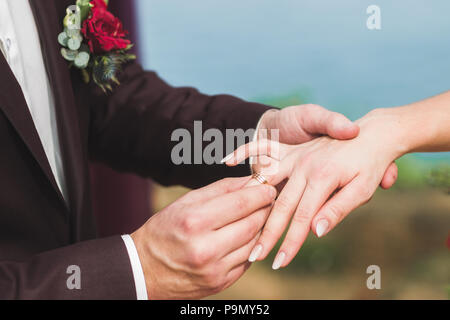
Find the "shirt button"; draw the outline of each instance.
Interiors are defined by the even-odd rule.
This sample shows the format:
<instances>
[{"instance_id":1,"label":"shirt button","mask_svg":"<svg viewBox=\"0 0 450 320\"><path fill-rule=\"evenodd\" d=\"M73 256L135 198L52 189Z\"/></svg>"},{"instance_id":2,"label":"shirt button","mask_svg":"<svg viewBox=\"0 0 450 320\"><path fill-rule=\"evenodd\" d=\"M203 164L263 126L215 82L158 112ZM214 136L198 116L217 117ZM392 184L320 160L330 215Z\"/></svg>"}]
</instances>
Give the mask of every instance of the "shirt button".
<instances>
[{"instance_id":1,"label":"shirt button","mask_svg":"<svg viewBox=\"0 0 450 320\"><path fill-rule=\"evenodd\" d=\"M12 42L10 38L7 38L6 41L6 50L9 51L10 51L11 46L11 42Z\"/></svg>"}]
</instances>

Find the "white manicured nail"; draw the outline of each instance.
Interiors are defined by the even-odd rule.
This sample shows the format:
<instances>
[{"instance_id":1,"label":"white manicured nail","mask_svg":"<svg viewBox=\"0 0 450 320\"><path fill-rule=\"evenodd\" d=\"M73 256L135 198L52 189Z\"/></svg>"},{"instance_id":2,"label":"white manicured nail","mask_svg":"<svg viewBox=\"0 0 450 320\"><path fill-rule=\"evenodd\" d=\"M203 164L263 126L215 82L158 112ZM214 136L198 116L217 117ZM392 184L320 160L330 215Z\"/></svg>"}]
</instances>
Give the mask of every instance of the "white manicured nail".
<instances>
[{"instance_id":1,"label":"white manicured nail","mask_svg":"<svg viewBox=\"0 0 450 320\"><path fill-rule=\"evenodd\" d=\"M230 154L223 159L221 161L222 164L225 163L232 158L233 158L234 154L235 153L232 153Z\"/></svg>"},{"instance_id":2,"label":"white manicured nail","mask_svg":"<svg viewBox=\"0 0 450 320\"><path fill-rule=\"evenodd\" d=\"M273 263L272 268L274 270L278 270L280 268L284 261L286 254L284 252L280 252L275 259Z\"/></svg>"},{"instance_id":3,"label":"white manicured nail","mask_svg":"<svg viewBox=\"0 0 450 320\"><path fill-rule=\"evenodd\" d=\"M259 244L253 249L248 260L250 262L255 262L258 258L262 252L263 248L262 245Z\"/></svg>"},{"instance_id":4,"label":"white manicured nail","mask_svg":"<svg viewBox=\"0 0 450 320\"><path fill-rule=\"evenodd\" d=\"M319 238L323 236L328 229L329 225L329 224L328 220L324 219L321 219L317 224L316 229L316 233Z\"/></svg>"}]
</instances>

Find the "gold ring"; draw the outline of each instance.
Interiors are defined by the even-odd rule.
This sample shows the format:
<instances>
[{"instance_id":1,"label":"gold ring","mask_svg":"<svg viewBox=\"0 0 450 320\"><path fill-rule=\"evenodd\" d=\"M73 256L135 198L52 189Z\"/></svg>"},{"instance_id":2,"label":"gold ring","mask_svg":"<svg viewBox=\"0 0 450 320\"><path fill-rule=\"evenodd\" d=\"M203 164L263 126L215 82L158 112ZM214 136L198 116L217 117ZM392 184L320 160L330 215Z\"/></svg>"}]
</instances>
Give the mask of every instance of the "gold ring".
<instances>
[{"instance_id":1,"label":"gold ring","mask_svg":"<svg viewBox=\"0 0 450 320\"><path fill-rule=\"evenodd\" d=\"M268 181L262 174L258 173L254 173L252 176L252 178L259 182L259 183L264 184L268 184Z\"/></svg>"}]
</instances>

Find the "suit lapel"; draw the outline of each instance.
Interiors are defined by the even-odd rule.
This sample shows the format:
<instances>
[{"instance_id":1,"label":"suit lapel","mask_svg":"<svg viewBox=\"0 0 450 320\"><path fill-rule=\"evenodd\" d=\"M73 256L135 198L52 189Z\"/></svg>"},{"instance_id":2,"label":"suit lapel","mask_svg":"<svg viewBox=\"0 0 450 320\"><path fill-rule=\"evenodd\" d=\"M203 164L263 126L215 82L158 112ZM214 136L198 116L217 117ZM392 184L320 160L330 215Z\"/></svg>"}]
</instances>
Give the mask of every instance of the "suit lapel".
<instances>
[{"instance_id":1,"label":"suit lapel","mask_svg":"<svg viewBox=\"0 0 450 320\"><path fill-rule=\"evenodd\" d=\"M86 188L88 181L87 155L82 146L78 115L68 65L61 55L57 37L62 30L62 22L65 12L63 7L66 1L44 0L30 0L31 5L39 32L44 59L54 97L59 137L70 205L73 219L74 240L78 240L80 236L79 232L91 222L86 209Z\"/></svg>"},{"instance_id":2,"label":"suit lapel","mask_svg":"<svg viewBox=\"0 0 450 320\"><path fill-rule=\"evenodd\" d=\"M61 201L65 201L59 189L48 161L40 139L34 124L21 88L3 55L4 54L0 54L0 108L9 120L24 142L50 182L54 189L57 193Z\"/></svg>"}]
</instances>

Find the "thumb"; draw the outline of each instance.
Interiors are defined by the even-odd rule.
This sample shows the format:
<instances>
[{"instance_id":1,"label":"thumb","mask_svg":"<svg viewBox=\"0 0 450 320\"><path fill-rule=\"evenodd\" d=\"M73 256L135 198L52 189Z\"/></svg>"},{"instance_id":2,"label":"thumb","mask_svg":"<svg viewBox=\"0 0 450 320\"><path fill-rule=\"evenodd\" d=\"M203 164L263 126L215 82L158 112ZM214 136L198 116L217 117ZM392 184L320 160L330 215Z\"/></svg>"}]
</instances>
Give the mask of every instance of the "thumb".
<instances>
[{"instance_id":1,"label":"thumb","mask_svg":"<svg viewBox=\"0 0 450 320\"><path fill-rule=\"evenodd\" d=\"M327 135L335 139L343 140L352 139L358 136L360 130L359 126L343 115L335 112L330 111L318 105L308 105L301 109L301 119L304 130L313 135L321 134L323 135Z\"/></svg>"},{"instance_id":2,"label":"thumb","mask_svg":"<svg viewBox=\"0 0 450 320\"><path fill-rule=\"evenodd\" d=\"M325 124L327 133L330 137L341 140L346 140L355 138L359 135L360 129L358 125L354 123L342 114L332 112L328 117L328 119Z\"/></svg>"}]
</instances>

